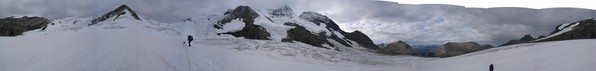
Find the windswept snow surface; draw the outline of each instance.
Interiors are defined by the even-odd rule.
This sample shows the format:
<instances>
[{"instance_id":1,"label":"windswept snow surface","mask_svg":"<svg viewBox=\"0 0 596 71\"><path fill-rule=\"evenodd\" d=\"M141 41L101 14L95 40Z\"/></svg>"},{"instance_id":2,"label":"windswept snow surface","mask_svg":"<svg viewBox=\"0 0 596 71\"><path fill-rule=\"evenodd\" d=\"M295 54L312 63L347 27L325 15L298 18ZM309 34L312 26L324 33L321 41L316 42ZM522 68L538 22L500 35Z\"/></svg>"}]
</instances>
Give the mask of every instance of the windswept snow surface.
<instances>
[{"instance_id":1,"label":"windswept snow surface","mask_svg":"<svg viewBox=\"0 0 596 71\"><path fill-rule=\"evenodd\" d=\"M0 37L0 71L189 71L298 71L366 71L371 70L380 71L403 70L417 70L417 63L433 60L435 58L424 58L408 56L383 56L359 49L352 49L348 47L342 47L343 52L315 47L302 43L291 43L267 40L252 40L223 35L219 36L215 34L216 29L211 27L216 21L202 20L194 20L191 22L169 23L163 23L147 20L139 21L132 18L122 18L101 22L95 25L87 26L89 19L79 19L72 18L68 19L56 19L51 22L57 22L62 24L49 25L46 31L37 30L29 31L20 36L14 37ZM192 42L192 48L182 42L186 41L186 35L192 35L197 39ZM207 18L212 19L221 17L200 17L195 19L203 19ZM78 20L80 23L72 24L74 20Z\"/></svg>"},{"instance_id":2,"label":"windswept snow surface","mask_svg":"<svg viewBox=\"0 0 596 71\"><path fill-rule=\"evenodd\" d=\"M594 39L575 40L535 43L522 44L498 47L451 58L427 58L408 56L386 56L374 53L362 47L356 46L352 48L343 46L337 42L331 41L340 51L325 49L298 42L291 43L287 42L280 42L281 38L286 36L284 32L293 27L283 26L284 22L293 22L297 24L310 27L309 32L319 32L320 26L300 20L285 18L272 18L272 22L260 16L255 23L264 27L272 34L272 40L254 40L239 38L228 35L216 35L217 29L211 27L223 16L211 15L197 17L190 21L175 23L162 23L146 19L140 21L130 17L123 17L116 19L111 19L88 27L90 18L75 18L55 19L51 22L56 25L49 25L45 31L37 30L29 31L17 37L0 37L0 71L483 71L487 70L489 64L495 64L495 71L592 71L596 70L596 60ZM187 35L193 35L195 39L190 47L184 43ZM329 34L338 32L325 31Z\"/></svg>"},{"instance_id":3,"label":"windswept snow surface","mask_svg":"<svg viewBox=\"0 0 596 71\"><path fill-rule=\"evenodd\" d=\"M581 40L577 40L557 41L552 42L532 43L520 44L494 48L476 52L459 56L448 58L440 59L428 62L420 65L429 68L429 71L488 71L489 65L494 63L495 71L592 71L596 70L596 56L594 50L596 50L594 42L596 42L596 40L592 39L585 39Z\"/></svg>"}]
</instances>

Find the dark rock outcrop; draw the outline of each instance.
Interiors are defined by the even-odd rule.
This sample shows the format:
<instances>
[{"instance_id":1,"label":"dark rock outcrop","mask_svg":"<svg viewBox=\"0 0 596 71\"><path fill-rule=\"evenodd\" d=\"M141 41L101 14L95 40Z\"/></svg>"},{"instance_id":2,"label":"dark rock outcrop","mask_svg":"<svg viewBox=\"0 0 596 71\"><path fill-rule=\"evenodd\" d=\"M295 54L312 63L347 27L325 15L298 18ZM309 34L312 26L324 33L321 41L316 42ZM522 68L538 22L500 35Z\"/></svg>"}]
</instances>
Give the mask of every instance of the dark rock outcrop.
<instances>
[{"instance_id":1,"label":"dark rock outcrop","mask_svg":"<svg viewBox=\"0 0 596 71\"><path fill-rule=\"evenodd\" d=\"M581 39L592 39L596 38L596 20L592 19L586 19L588 20L583 20L568 24L569 25L564 25L562 24L557 26L553 32L546 38L540 39L534 42L556 41L564 40ZM571 30L564 32L561 31L564 29L571 29ZM578 25L576 26L571 26L573 25ZM559 34L554 34L556 33L561 33ZM560 28L562 29L559 29Z\"/></svg>"},{"instance_id":2,"label":"dark rock outcrop","mask_svg":"<svg viewBox=\"0 0 596 71\"><path fill-rule=\"evenodd\" d=\"M121 15L123 15L127 13L124 11L128 11L132 17L133 16L136 20L141 20L136 13L137 12L135 12L130 8L126 5L121 5L121 6L117 8L102 16L97 18L93 19L91 24L88 25L93 25L98 23L102 21L104 21L113 17L117 18Z\"/></svg>"},{"instance_id":3,"label":"dark rock outcrop","mask_svg":"<svg viewBox=\"0 0 596 71\"><path fill-rule=\"evenodd\" d=\"M517 40L511 40L503 44L502 44L498 46L504 46L516 44L526 43L530 43L532 41L536 39L529 34L527 34L525 35L521 38Z\"/></svg>"},{"instance_id":4,"label":"dark rock outcrop","mask_svg":"<svg viewBox=\"0 0 596 71\"><path fill-rule=\"evenodd\" d=\"M325 37L318 36L313 34L305 28L301 26L297 25L294 26L296 27L287 31L288 36L286 38L282 39L282 42L289 42L296 41L304 43L315 46L329 49L328 47L324 47L321 45L326 44L333 46Z\"/></svg>"},{"instance_id":5,"label":"dark rock outcrop","mask_svg":"<svg viewBox=\"0 0 596 71\"><path fill-rule=\"evenodd\" d=\"M435 55L433 56L442 57L450 57L464 54L468 53L482 50L491 48L494 46L488 45L481 45L475 42L464 42L460 43L454 42L448 42L440 47L436 48L430 51Z\"/></svg>"},{"instance_id":6,"label":"dark rock outcrop","mask_svg":"<svg viewBox=\"0 0 596 71\"><path fill-rule=\"evenodd\" d=\"M535 39L538 39L545 38L547 36L541 35L540 36Z\"/></svg>"},{"instance_id":7,"label":"dark rock outcrop","mask_svg":"<svg viewBox=\"0 0 596 71\"><path fill-rule=\"evenodd\" d=\"M327 36L327 38L330 38L335 41L340 43L341 44L348 47L353 47L351 45L352 43L344 38L340 38L339 36L336 36L341 34L336 34L334 33L328 32L331 33L331 36ZM321 35L319 36L323 36L325 35Z\"/></svg>"},{"instance_id":8,"label":"dark rock outcrop","mask_svg":"<svg viewBox=\"0 0 596 71\"><path fill-rule=\"evenodd\" d=\"M28 31L42 28L42 30L46 30L45 29L50 22L51 21L47 19L42 17L28 17L24 16L26 17L17 18L9 17L0 19L0 36L15 36L20 35L24 32Z\"/></svg>"},{"instance_id":9,"label":"dark rock outcrop","mask_svg":"<svg viewBox=\"0 0 596 71\"><path fill-rule=\"evenodd\" d=\"M351 40L357 43L366 48L374 50L376 50L380 48L374 44L370 38L361 32L360 31L356 31L351 33L348 33L340 29L338 25L326 16L319 14L315 12L303 12L299 17L299 18L312 22L317 25L321 25L322 24L326 25L326 28L331 31L336 31L340 33L342 36L343 34L345 38L338 38L338 37L334 35L330 36L331 38L332 39L344 45L349 46L351 45L348 45L353 43L349 41L348 40L350 40ZM330 31L329 33L331 33Z\"/></svg>"},{"instance_id":10,"label":"dark rock outcrop","mask_svg":"<svg viewBox=\"0 0 596 71\"><path fill-rule=\"evenodd\" d=\"M373 43L373 42L368 36L361 32L357 30L356 31L349 33L348 33L344 35L346 38L356 42L357 43L366 48L374 50L381 49L378 46Z\"/></svg>"},{"instance_id":11,"label":"dark rock outcrop","mask_svg":"<svg viewBox=\"0 0 596 71\"><path fill-rule=\"evenodd\" d=\"M223 25L230 22L235 19L239 19L243 21L245 24L244 28L240 31L235 32L219 33L222 34L230 34L236 37L244 37L250 39L262 39L266 40L270 39L270 35L266 30L266 29L259 25L255 25L254 22L255 18L259 17L259 14L253 10L253 9L248 6L239 6L237 7L229 13L226 14L226 18L225 16L222 20L219 20L214 26L214 28L221 29L222 29Z\"/></svg>"},{"instance_id":12,"label":"dark rock outcrop","mask_svg":"<svg viewBox=\"0 0 596 71\"><path fill-rule=\"evenodd\" d=\"M377 51L379 53L389 55L412 55L416 53L416 52L411 46L404 42L400 41L396 41L396 42L389 43L387 46L387 47L380 49Z\"/></svg>"}]
</instances>

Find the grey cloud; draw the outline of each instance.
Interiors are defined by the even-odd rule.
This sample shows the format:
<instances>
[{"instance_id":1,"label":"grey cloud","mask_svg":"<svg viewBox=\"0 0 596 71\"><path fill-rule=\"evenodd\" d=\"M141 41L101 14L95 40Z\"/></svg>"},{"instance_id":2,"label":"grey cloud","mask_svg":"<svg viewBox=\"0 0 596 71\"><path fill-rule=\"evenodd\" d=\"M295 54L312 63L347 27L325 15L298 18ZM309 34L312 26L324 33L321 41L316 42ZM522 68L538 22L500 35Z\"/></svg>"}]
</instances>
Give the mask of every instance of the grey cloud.
<instances>
[{"instance_id":1,"label":"grey cloud","mask_svg":"<svg viewBox=\"0 0 596 71\"><path fill-rule=\"evenodd\" d=\"M7 1L1 5L0 10L4 10L3 11L0 15L2 17L26 15L44 16L59 17L66 17L75 16L73 17L82 16L90 16L89 12L90 13L94 13L93 11L95 3L87 1L81 0L64 0L60 1L48 0L9 0L11 1Z\"/></svg>"}]
</instances>

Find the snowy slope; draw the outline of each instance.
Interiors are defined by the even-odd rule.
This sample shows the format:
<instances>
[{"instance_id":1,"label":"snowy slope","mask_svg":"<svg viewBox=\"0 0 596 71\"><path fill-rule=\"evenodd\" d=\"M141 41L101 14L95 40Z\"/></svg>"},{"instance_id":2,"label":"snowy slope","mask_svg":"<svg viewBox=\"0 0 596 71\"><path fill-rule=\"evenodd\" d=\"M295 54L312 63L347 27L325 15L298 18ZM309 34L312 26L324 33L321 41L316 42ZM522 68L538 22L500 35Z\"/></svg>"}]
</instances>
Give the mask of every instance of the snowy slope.
<instances>
[{"instance_id":1,"label":"snowy slope","mask_svg":"<svg viewBox=\"0 0 596 71\"><path fill-rule=\"evenodd\" d=\"M414 70L417 63L433 60L433 58L424 58L408 56L383 56L368 52L365 50L343 48L344 52L319 48L302 43L290 43L267 40L253 40L235 37L227 35L216 35L217 30L211 27L216 21L211 19L218 19L222 16L211 15L193 18L198 20L175 23L161 23L145 19L142 21L124 15L117 19L110 19L91 26L86 26L89 22L90 18L75 18L55 19L52 21L56 25L49 25L45 31L35 30L24 33L24 35L16 37L0 37L0 71L110 71L184 71L188 70L195 71L301 71L309 70L338 71L354 70L358 71L367 70L379 70L383 71L394 70ZM192 42L193 48L181 43L186 40L186 35L194 35L196 41ZM266 27L275 27L281 25L260 23ZM280 29L287 29L291 27L277 27Z\"/></svg>"},{"instance_id":2,"label":"snowy slope","mask_svg":"<svg viewBox=\"0 0 596 71\"><path fill-rule=\"evenodd\" d=\"M166 37L143 28L147 26L140 25L141 21L126 19L117 20L113 22L102 22L96 26L86 26L88 22L82 26L77 26L77 24L69 24L72 19L58 20L53 21L55 22L59 21L63 23L68 22L68 24L58 24L49 26L49 28L55 28L46 32L38 32L38 30L27 32L25 36L13 37L0 37L0 69L3 71L73 71L90 70L103 71L126 70L169 70L176 67L185 67L186 61L178 60L183 58L182 49L162 49L160 48L176 46L173 42L166 42L174 38ZM187 70L185 69L173 69L174 70ZM160 40L165 42L154 42Z\"/></svg>"},{"instance_id":3,"label":"snowy slope","mask_svg":"<svg viewBox=\"0 0 596 71\"><path fill-rule=\"evenodd\" d=\"M429 62L422 64L422 66L428 67L430 71L481 71L488 70L488 64L495 64L495 71L591 71L596 70L595 65L596 67L596 55L593 55L596 48L594 48L596 40L592 39L587 39L585 40L576 40L558 41L550 42L532 43L520 44L494 48L472 53L449 58L441 59Z\"/></svg>"}]
</instances>

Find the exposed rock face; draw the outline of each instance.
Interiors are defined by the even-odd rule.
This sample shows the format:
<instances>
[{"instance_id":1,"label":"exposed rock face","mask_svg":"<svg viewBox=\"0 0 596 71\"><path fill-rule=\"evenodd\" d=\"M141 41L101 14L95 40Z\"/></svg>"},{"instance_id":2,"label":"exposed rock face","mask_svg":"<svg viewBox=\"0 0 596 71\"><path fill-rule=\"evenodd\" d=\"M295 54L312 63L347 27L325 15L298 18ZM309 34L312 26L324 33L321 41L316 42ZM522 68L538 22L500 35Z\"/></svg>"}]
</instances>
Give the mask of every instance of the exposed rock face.
<instances>
[{"instance_id":1,"label":"exposed rock face","mask_svg":"<svg viewBox=\"0 0 596 71\"><path fill-rule=\"evenodd\" d=\"M351 40L357 43L366 48L374 50L376 50L380 48L374 44L370 38L359 31L351 32L353 33L348 33L340 29L338 25L326 16L319 14L315 12L303 12L299 17L299 18L312 22L317 25L325 24L327 29L332 31L336 31L340 33L342 36L343 34L345 38L339 38L336 36L331 36L332 39L344 45L349 46L351 46L348 44L352 44L352 42L345 40L347 39Z\"/></svg>"},{"instance_id":2,"label":"exposed rock face","mask_svg":"<svg viewBox=\"0 0 596 71\"><path fill-rule=\"evenodd\" d=\"M381 49L373 43L373 42L368 36L361 32L357 30L351 33L348 33L344 35L346 38L356 42L357 43L366 48L374 50Z\"/></svg>"},{"instance_id":3,"label":"exposed rock face","mask_svg":"<svg viewBox=\"0 0 596 71\"><path fill-rule=\"evenodd\" d=\"M291 42L295 40L296 41L304 43L315 46L330 49L327 47L323 47L322 44L327 44L331 46L333 46L330 42L323 37L319 36L313 34L305 28L301 26L295 25L296 27L287 31L288 36L286 38L282 39L282 42Z\"/></svg>"},{"instance_id":4,"label":"exposed rock face","mask_svg":"<svg viewBox=\"0 0 596 71\"><path fill-rule=\"evenodd\" d=\"M482 50L494 47L490 45L481 45L475 42L464 42L460 43L454 42L448 42L440 47L436 48L430 51L435 55L433 56L442 57L448 57L460 55L468 53Z\"/></svg>"},{"instance_id":5,"label":"exposed rock face","mask_svg":"<svg viewBox=\"0 0 596 71\"><path fill-rule=\"evenodd\" d=\"M554 41L566 40L579 39L592 39L596 38L596 20L592 19L586 19L588 20L583 20L576 22L567 24L563 25L565 24L558 25L552 33L548 36L544 38L539 39L536 41L535 42ZM570 29L567 31L562 31L566 29Z\"/></svg>"},{"instance_id":6,"label":"exposed rock face","mask_svg":"<svg viewBox=\"0 0 596 71\"><path fill-rule=\"evenodd\" d=\"M93 19L91 24L88 25L93 25L98 23L102 21L104 21L113 17L117 18L121 15L123 15L127 13L124 11L128 11L132 17L133 16L135 19L140 20L141 20L135 12L130 8L126 5L121 5L121 6L100 17Z\"/></svg>"},{"instance_id":7,"label":"exposed rock face","mask_svg":"<svg viewBox=\"0 0 596 71\"><path fill-rule=\"evenodd\" d=\"M390 43L387 45L388 46L382 49L379 49L378 53L380 53L388 55L412 55L416 53L416 51L410 46L406 43L401 41L398 41Z\"/></svg>"},{"instance_id":8,"label":"exposed rock face","mask_svg":"<svg viewBox=\"0 0 596 71\"><path fill-rule=\"evenodd\" d=\"M236 37L244 37L250 39L262 39L266 40L270 39L270 35L266 30L266 29L261 26L257 25L254 24L255 17L256 19L260 15L251 8L247 6L239 6L237 7L229 13L225 14L228 15L213 26L218 29L222 29L223 25L230 22L235 19L239 19L243 21L245 24L244 28L240 31L227 33L221 33L224 34L230 34Z\"/></svg>"},{"instance_id":9,"label":"exposed rock face","mask_svg":"<svg viewBox=\"0 0 596 71\"><path fill-rule=\"evenodd\" d=\"M24 32L28 31L42 28L42 30L44 30L50 22L48 19L41 17L28 17L24 16L26 17L17 18L7 17L9 18L4 18L0 19L0 36L15 36L20 35Z\"/></svg>"},{"instance_id":10,"label":"exposed rock face","mask_svg":"<svg viewBox=\"0 0 596 71\"><path fill-rule=\"evenodd\" d=\"M288 6L284 6L284 7L277 9L272 10L270 14L271 14L273 18L280 17L286 17L291 18L293 17L293 13L294 13L292 9Z\"/></svg>"},{"instance_id":11,"label":"exposed rock face","mask_svg":"<svg viewBox=\"0 0 596 71\"><path fill-rule=\"evenodd\" d=\"M525 42L517 40L511 40L507 42L500 45L498 46L504 46L518 44L523 43L527 43L529 42Z\"/></svg>"},{"instance_id":12,"label":"exposed rock face","mask_svg":"<svg viewBox=\"0 0 596 71\"><path fill-rule=\"evenodd\" d=\"M529 34L527 34L521 38L517 40L511 40L503 44L499 45L500 46L504 46L516 44L524 43L528 43L536 39Z\"/></svg>"}]
</instances>

